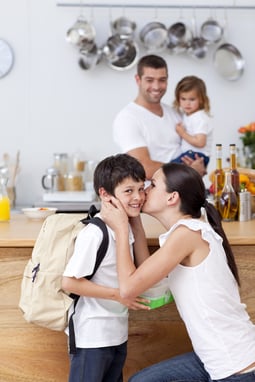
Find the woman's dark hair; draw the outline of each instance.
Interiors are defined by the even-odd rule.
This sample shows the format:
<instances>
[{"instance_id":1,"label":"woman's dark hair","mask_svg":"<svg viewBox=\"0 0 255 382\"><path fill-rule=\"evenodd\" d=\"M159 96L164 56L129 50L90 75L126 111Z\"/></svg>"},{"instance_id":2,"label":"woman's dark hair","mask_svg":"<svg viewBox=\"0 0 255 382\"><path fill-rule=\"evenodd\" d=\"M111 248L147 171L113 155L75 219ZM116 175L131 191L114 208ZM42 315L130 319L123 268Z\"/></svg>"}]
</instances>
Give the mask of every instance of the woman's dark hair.
<instances>
[{"instance_id":1,"label":"woman's dark hair","mask_svg":"<svg viewBox=\"0 0 255 382\"><path fill-rule=\"evenodd\" d=\"M153 55L147 55L140 58L137 65L137 73L140 78L141 78L144 72L144 68L147 67L155 69L162 69L162 68L166 69L166 73L168 76L168 69L166 61L160 56L155 55L151 54Z\"/></svg>"},{"instance_id":2,"label":"woman's dark hair","mask_svg":"<svg viewBox=\"0 0 255 382\"><path fill-rule=\"evenodd\" d=\"M145 181L146 177L144 168L138 160L131 156L127 154L116 154L118 155L108 157L102 160L97 166L94 172L94 189L97 195L99 195L99 190L102 186L109 194L114 196L116 186L122 182L125 178L131 178L135 181Z\"/></svg>"},{"instance_id":3,"label":"woman's dark hair","mask_svg":"<svg viewBox=\"0 0 255 382\"><path fill-rule=\"evenodd\" d=\"M223 241L223 247L226 254L229 267L239 286L240 286L240 281L237 268L232 250L222 226L220 215L214 206L206 200L206 192L204 182L198 172L192 168L184 164L170 163L162 165L162 170L165 177L166 191L170 193L176 191L178 192L181 200L180 207L181 212L192 216L192 218L201 218L201 207L204 207L206 211L208 221L216 233L222 237Z\"/></svg>"}]
</instances>

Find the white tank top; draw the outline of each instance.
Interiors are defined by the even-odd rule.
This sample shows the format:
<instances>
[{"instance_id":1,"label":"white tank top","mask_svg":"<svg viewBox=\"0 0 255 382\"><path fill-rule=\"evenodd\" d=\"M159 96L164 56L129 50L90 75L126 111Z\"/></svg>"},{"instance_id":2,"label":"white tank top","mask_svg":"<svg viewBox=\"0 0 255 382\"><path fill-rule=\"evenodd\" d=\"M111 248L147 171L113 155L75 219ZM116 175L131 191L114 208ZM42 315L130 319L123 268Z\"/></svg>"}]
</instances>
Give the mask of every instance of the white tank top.
<instances>
[{"instance_id":1,"label":"white tank top","mask_svg":"<svg viewBox=\"0 0 255 382\"><path fill-rule=\"evenodd\" d=\"M170 234L180 225L184 225L193 231L201 230L202 238L209 243L210 250L208 255L199 265L192 267L184 266L179 264L174 270L169 273L169 287L174 297L177 308L185 324L193 346L194 350L204 364L205 368L212 379L221 379L236 373L255 361L255 326L251 321L246 310L246 305L241 303L238 286L228 266L226 256L222 244L222 238L211 228L210 224L197 219L179 220L167 233L160 236L159 241L161 247Z\"/></svg>"}]
</instances>

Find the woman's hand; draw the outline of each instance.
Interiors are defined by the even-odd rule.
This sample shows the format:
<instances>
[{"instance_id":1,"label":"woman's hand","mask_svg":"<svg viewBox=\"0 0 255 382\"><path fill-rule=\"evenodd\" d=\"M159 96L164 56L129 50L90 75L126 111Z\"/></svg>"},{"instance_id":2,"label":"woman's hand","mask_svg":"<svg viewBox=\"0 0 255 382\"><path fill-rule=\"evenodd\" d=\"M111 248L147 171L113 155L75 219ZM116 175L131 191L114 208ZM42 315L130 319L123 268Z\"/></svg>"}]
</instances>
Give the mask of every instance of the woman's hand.
<instances>
[{"instance_id":1,"label":"woman's hand","mask_svg":"<svg viewBox=\"0 0 255 382\"><path fill-rule=\"evenodd\" d=\"M118 302L125 306L129 309L134 310L150 310L150 307L144 304L148 303L147 304L149 303L149 300L146 299L139 296L133 299L121 298L123 297L119 296Z\"/></svg>"},{"instance_id":2,"label":"woman's hand","mask_svg":"<svg viewBox=\"0 0 255 382\"><path fill-rule=\"evenodd\" d=\"M120 231L126 227L128 227L128 217L119 200L113 197L111 197L111 201L107 201L103 200L101 204L101 207L100 214L107 225L109 225L116 233L119 229Z\"/></svg>"}]
</instances>

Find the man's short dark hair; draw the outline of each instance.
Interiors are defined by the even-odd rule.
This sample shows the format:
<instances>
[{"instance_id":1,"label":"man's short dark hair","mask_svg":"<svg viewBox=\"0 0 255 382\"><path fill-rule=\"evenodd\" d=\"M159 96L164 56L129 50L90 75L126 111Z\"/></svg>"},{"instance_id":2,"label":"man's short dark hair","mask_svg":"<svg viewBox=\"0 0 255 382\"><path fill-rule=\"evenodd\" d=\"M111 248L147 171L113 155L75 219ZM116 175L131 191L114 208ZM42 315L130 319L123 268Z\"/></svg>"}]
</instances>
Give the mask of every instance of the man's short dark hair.
<instances>
[{"instance_id":1,"label":"man's short dark hair","mask_svg":"<svg viewBox=\"0 0 255 382\"><path fill-rule=\"evenodd\" d=\"M144 70L145 67L151 67L149 68L159 69L164 68L166 69L166 73L168 74L168 70L166 61L160 56L154 55L147 55L142 57L141 57L137 65L137 73L140 78L142 77Z\"/></svg>"},{"instance_id":2,"label":"man's short dark hair","mask_svg":"<svg viewBox=\"0 0 255 382\"><path fill-rule=\"evenodd\" d=\"M99 195L99 190L102 186L110 195L114 195L116 186L121 183L124 179L128 178L132 178L135 182L145 181L146 178L145 171L142 165L138 160L131 156L127 154L118 154L116 155L107 157L100 162L97 166L94 172L94 189L97 195Z\"/></svg>"}]
</instances>

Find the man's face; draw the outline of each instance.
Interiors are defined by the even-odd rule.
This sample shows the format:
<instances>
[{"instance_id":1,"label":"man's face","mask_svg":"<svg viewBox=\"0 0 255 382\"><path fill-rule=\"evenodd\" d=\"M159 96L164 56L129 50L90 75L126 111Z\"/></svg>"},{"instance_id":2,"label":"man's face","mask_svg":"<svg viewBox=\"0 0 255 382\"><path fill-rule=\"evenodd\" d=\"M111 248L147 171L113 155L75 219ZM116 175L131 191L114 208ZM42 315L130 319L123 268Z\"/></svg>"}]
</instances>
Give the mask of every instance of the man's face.
<instances>
[{"instance_id":1,"label":"man's face","mask_svg":"<svg viewBox=\"0 0 255 382\"><path fill-rule=\"evenodd\" d=\"M138 182L134 180L130 177L123 180L115 189L115 196L121 203L126 212L129 217L135 217L139 215L145 199L144 182L142 181Z\"/></svg>"},{"instance_id":2,"label":"man's face","mask_svg":"<svg viewBox=\"0 0 255 382\"><path fill-rule=\"evenodd\" d=\"M167 88L168 80L167 72L165 68L153 69L155 68L145 67L142 75L140 78L137 74L136 81L139 88L139 95L148 103L159 103L166 92Z\"/></svg>"}]
</instances>

